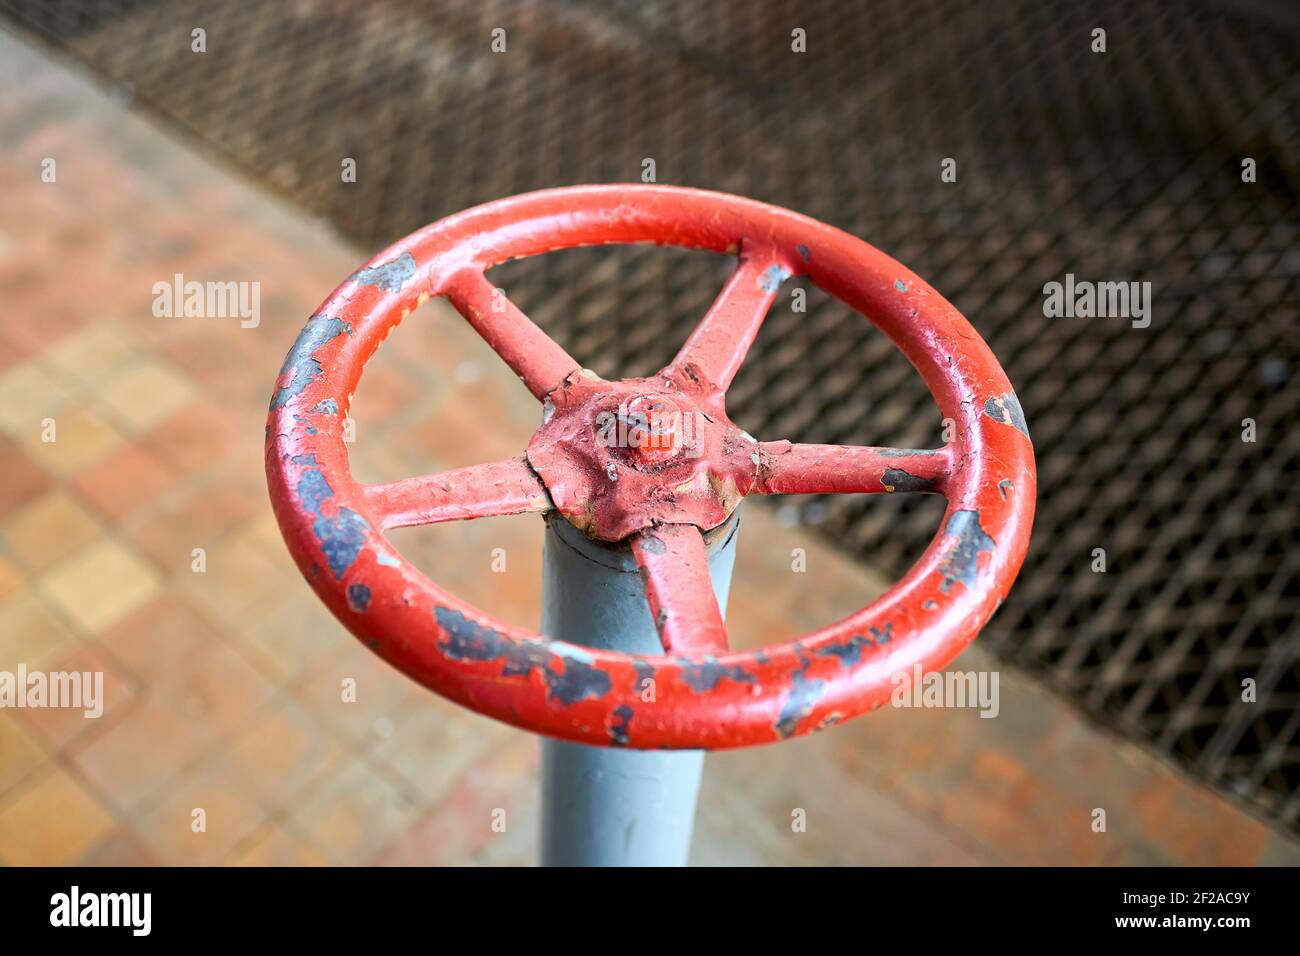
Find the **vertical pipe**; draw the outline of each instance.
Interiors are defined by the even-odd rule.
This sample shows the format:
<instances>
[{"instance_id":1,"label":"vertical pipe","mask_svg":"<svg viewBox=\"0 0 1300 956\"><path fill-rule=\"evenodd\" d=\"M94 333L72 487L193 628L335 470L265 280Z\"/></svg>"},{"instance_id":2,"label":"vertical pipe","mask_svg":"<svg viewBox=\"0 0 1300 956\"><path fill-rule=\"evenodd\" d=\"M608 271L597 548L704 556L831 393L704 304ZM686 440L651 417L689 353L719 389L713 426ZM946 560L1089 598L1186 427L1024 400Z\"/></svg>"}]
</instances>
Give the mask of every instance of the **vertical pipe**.
<instances>
[{"instance_id":1,"label":"vertical pipe","mask_svg":"<svg viewBox=\"0 0 1300 956\"><path fill-rule=\"evenodd\" d=\"M687 862L705 751L642 751L590 746L545 738L542 742L542 812L541 861L544 866L682 866ZM631 549L589 540L560 516L548 517L543 556L542 633L580 645L646 655L663 655ZM724 616L734 561L738 513L705 536L713 587Z\"/></svg>"}]
</instances>

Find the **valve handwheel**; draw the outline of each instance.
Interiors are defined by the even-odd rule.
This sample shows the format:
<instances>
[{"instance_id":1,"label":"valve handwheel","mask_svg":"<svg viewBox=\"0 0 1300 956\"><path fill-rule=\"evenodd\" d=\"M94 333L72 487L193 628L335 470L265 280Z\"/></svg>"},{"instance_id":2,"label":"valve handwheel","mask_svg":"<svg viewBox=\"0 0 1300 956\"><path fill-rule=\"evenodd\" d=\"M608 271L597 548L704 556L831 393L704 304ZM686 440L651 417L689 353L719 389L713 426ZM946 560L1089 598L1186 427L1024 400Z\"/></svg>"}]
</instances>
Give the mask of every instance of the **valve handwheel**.
<instances>
[{"instance_id":1,"label":"valve handwheel","mask_svg":"<svg viewBox=\"0 0 1300 956\"><path fill-rule=\"evenodd\" d=\"M974 638L1010 588L1028 545L1037 484L1032 449L1019 403L1000 365L968 322L921 278L861 240L804 216L736 196L676 187L612 185L547 190L492 202L436 222L393 245L338 287L309 321L284 362L271 403L266 444L267 481L279 525L299 568L334 614L373 650L416 681L479 712L546 735L592 744L655 748L726 748L781 740L854 717L889 700L895 673L942 668ZM938 534L911 570L871 606L789 644L732 653L710 582L702 533L723 523L746 494L906 492L942 493L949 503ZM784 278L800 274L880 326L918 369L954 430L951 442L936 450L757 442L727 419L723 398ZM521 457L380 485L360 485L351 477L342 424L364 365L398 322L432 296L446 296L544 405L543 422ZM552 509L596 539L630 542L666 653L659 658L590 649L505 624L444 591L404 560L382 534L388 528ZM507 260L580 245L649 242L738 255L738 267L669 367L650 378L605 382L580 365L491 285L484 271ZM633 441L609 441L611 415L646 425ZM646 678L654 679L654 700L643 700Z\"/></svg>"}]
</instances>

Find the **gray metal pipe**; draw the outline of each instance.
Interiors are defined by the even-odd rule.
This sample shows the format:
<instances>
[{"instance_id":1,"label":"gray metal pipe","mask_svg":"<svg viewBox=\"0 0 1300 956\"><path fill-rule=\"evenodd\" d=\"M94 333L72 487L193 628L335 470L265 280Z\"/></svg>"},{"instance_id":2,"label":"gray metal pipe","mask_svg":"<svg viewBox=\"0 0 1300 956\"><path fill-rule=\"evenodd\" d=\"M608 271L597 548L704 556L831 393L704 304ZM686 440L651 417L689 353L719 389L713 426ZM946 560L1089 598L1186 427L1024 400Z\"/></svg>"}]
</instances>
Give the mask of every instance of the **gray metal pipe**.
<instances>
[{"instance_id":1,"label":"gray metal pipe","mask_svg":"<svg viewBox=\"0 0 1300 956\"><path fill-rule=\"evenodd\" d=\"M705 751L643 751L589 746L545 738L542 742L541 862L545 866L681 866L687 863ZM560 516L548 518L543 557L542 634L585 646L649 655L663 654L631 548L590 540ZM724 616L734 562L739 513L705 536L713 587Z\"/></svg>"}]
</instances>

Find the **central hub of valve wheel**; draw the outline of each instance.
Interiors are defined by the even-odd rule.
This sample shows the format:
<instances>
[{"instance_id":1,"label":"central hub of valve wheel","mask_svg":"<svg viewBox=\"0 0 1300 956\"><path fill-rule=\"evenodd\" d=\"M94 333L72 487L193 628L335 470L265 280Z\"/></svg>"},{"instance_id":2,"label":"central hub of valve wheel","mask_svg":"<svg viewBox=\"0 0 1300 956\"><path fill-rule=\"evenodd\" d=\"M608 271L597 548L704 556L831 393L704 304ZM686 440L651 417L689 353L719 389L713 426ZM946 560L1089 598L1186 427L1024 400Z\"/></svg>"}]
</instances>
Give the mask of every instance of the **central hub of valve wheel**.
<instances>
[{"instance_id":1,"label":"central hub of valve wheel","mask_svg":"<svg viewBox=\"0 0 1300 956\"><path fill-rule=\"evenodd\" d=\"M681 409L667 396L643 395L633 399L611 419L607 416L600 424L602 429L601 442L610 446L635 449L634 462L650 466L672 458L682 451L693 421L697 429L703 413L695 413L699 418L695 420L688 419L686 428L681 427L683 422ZM611 426L614 430L612 434L607 431Z\"/></svg>"},{"instance_id":2,"label":"central hub of valve wheel","mask_svg":"<svg viewBox=\"0 0 1300 956\"><path fill-rule=\"evenodd\" d=\"M584 372L573 374L546 398L544 422L528 446L526 459L548 490L557 511L589 537L614 542L658 524L692 524L706 531L723 523L758 481L762 459L757 441L728 420L718 400L688 365L684 370L668 370L656 377L608 382Z\"/></svg>"}]
</instances>

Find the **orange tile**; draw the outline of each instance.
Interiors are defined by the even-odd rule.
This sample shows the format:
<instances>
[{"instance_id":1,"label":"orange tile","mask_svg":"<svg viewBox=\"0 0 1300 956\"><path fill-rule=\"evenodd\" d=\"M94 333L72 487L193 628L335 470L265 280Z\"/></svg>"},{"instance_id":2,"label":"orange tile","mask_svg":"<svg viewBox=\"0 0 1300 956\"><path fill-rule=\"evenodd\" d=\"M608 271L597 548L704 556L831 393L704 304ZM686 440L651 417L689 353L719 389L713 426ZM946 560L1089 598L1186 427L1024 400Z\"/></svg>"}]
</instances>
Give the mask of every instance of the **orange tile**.
<instances>
[{"instance_id":1,"label":"orange tile","mask_svg":"<svg viewBox=\"0 0 1300 956\"><path fill-rule=\"evenodd\" d=\"M146 845L131 827L118 827L81 858L79 865L94 867L138 867L158 865L161 861Z\"/></svg>"},{"instance_id":2,"label":"orange tile","mask_svg":"<svg viewBox=\"0 0 1300 956\"><path fill-rule=\"evenodd\" d=\"M290 832L281 824L272 822L264 825L234 851L226 862L233 866L286 867L325 866L328 862L324 855L306 840Z\"/></svg>"},{"instance_id":3,"label":"orange tile","mask_svg":"<svg viewBox=\"0 0 1300 956\"><path fill-rule=\"evenodd\" d=\"M423 385L409 372L390 366L379 366L374 369L375 374L367 376L366 381L354 400L351 412L358 422L371 426L387 421L391 417L402 414L421 396L424 389Z\"/></svg>"},{"instance_id":4,"label":"orange tile","mask_svg":"<svg viewBox=\"0 0 1300 956\"><path fill-rule=\"evenodd\" d=\"M4 557L0 557L0 602L27 586L27 581L22 571L11 561Z\"/></svg>"},{"instance_id":5,"label":"orange tile","mask_svg":"<svg viewBox=\"0 0 1300 956\"><path fill-rule=\"evenodd\" d=\"M235 439L235 430L229 413L211 402L201 400L191 403L169 417L143 435L141 440L146 446L179 472L185 474L212 469L223 462L223 458ZM257 440L261 440L262 430L260 426L256 430Z\"/></svg>"},{"instance_id":6,"label":"orange tile","mask_svg":"<svg viewBox=\"0 0 1300 956\"><path fill-rule=\"evenodd\" d=\"M194 572L191 567L172 576L172 583L188 600L205 609L212 618L235 628L253 617L257 609L275 604L283 593L296 582L289 578L283 563L274 562L255 544L238 536L223 542L197 541L196 545L204 548L204 572Z\"/></svg>"},{"instance_id":7,"label":"orange tile","mask_svg":"<svg viewBox=\"0 0 1300 956\"><path fill-rule=\"evenodd\" d=\"M210 737L231 733L268 699L273 685L206 616L171 592L158 596L105 632L102 644L158 699Z\"/></svg>"},{"instance_id":8,"label":"orange tile","mask_svg":"<svg viewBox=\"0 0 1300 956\"><path fill-rule=\"evenodd\" d=\"M0 470L0 521L10 514L47 490L53 484L49 474L35 463L19 446L7 437L0 435L0 462L4 463Z\"/></svg>"},{"instance_id":9,"label":"orange tile","mask_svg":"<svg viewBox=\"0 0 1300 956\"><path fill-rule=\"evenodd\" d=\"M416 789L424 799L439 800L455 786L461 774L481 760L485 754L499 752L518 743L519 732L509 726L482 716L431 694L417 706L391 717L376 717L377 725L372 725L372 736L376 738L371 754L372 759L392 768L396 775Z\"/></svg>"},{"instance_id":10,"label":"orange tile","mask_svg":"<svg viewBox=\"0 0 1300 956\"><path fill-rule=\"evenodd\" d=\"M40 591L85 635L97 634L151 598L162 586L153 569L131 550L114 539L104 539L87 547L47 572L39 581Z\"/></svg>"},{"instance_id":11,"label":"orange tile","mask_svg":"<svg viewBox=\"0 0 1300 956\"><path fill-rule=\"evenodd\" d=\"M208 646L221 643L223 634L209 619L192 606L170 591L164 591L145 603L104 632L100 641L143 685L164 685L175 675L192 666L190 662L200 657Z\"/></svg>"},{"instance_id":12,"label":"orange tile","mask_svg":"<svg viewBox=\"0 0 1300 956\"><path fill-rule=\"evenodd\" d=\"M10 517L0 537L14 555L32 571L44 571L60 560L79 550L99 536L104 528L91 512L78 500L61 487L38 498Z\"/></svg>"},{"instance_id":13,"label":"orange tile","mask_svg":"<svg viewBox=\"0 0 1300 956\"><path fill-rule=\"evenodd\" d=\"M271 693L272 685L238 652L221 642L208 644L200 654L188 660L184 669L169 675L166 682L153 685L156 692L165 693L175 700L177 710L192 722L204 728L208 734L220 736L230 733L243 723Z\"/></svg>"},{"instance_id":14,"label":"orange tile","mask_svg":"<svg viewBox=\"0 0 1300 956\"><path fill-rule=\"evenodd\" d=\"M102 733L74 743L70 752L73 763L119 811L130 813L144 800L156 794L199 755L206 741L204 731L171 709L154 700L146 698L133 701L125 713Z\"/></svg>"},{"instance_id":15,"label":"orange tile","mask_svg":"<svg viewBox=\"0 0 1300 956\"><path fill-rule=\"evenodd\" d=\"M1181 787L1170 771L1162 767L1130 806L1111 808L1111 816L1126 813L1131 815L1143 835L1174 858L1192 865L1248 866L1256 863L1268 844L1269 832L1267 827L1246 815L1235 812L1221 796L1210 791Z\"/></svg>"},{"instance_id":16,"label":"orange tile","mask_svg":"<svg viewBox=\"0 0 1300 956\"><path fill-rule=\"evenodd\" d=\"M84 403L68 406L49 416L55 422L54 441L47 442L43 440L39 423L18 438L26 453L41 466L60 476L71 476L95 463L122 445L124 437L121 431L98 412Z\"/></svg>"},{"instance_id":17,"label":"orange tile","mask_svg":"<svg viewBox=\"0 0 1300 956\"><path fill-rule=\"evenodd\" d=\"M409 429L403 429L406 440L431 450L442 468L461 467L521 454L531 436L531 431L521 423L512 420L517 413L510 410L500 395L477 388L471 399L455 404L449 400L441 402L434 411L412 423ZM363 421L358 426L359 439L361 429L366 425ZM495 423L496 427L489 427L484 423Z\"/></svg>"},{"instance_id":18,"label":"orange tile","mask_svg":"<svg viewBox=\"0 0 1300 956\"><path fill-rule=\"evenodd\" d=\"M346 864L359 863L411 823L417 811L415 804L377 768L361 758L355 758L329 777L292 816L293 823L300 828L336 862Z\"/></svg>"},{"instance_id":19,"label":"orange tile","mask_svg":"<svg viewBox=\"0 0 1300 956\"><path fill-rule=\"evenodd\" d=\"M45 668L50 662L70 654L79 642L74 630L36 594L29 590L20 592L0 603L0 669L13 671L21 662L31 669Z\"/></svg>"},{"instance_id":20,"label":"orange tile","mask_svg":"<svg viewBox=\"0 0 1300 956\"><path fill-rule=\"evenodd\" d=\"M156 807L139 817L137 827L150 849L166 862L176 865L214 865L225 859L235 847L248 838L266 818L266 811L245 793L240 780L220 761L205 761L184 774L173 783Z\"/></svg>"},{"instance_id":21,"label":"orange tile","mask_svg":"<svg viewBox=\"0 0 1300 956\"><path fill-rule=\"evenodd\" d=\"M178 500L169 500L159 510L129 529L127 533L133 544L154 561L155 565L169 574L190 570L194 547L209 548L229 535L233 529L254 514L263 505L261 500L242 487L218 481L202 489L191 492Z\"/></svg>"},{"instance_id":22,"label":"orange tile","mask_svg":"<svg viewBox=\"0 0 1300 956\"><path fill-rule=\"evenodd\" d=\"M35 736L30 733L18 717L0 711L0 755L4 755L0 762L0 798L2 798L31 773L49 761L50 753Z\"/></svg>"},{"instance_id":23,"label":"orange tile","mask_svg":"<svg viewBox=\"0 0 1300 956\"><path fill-rule=\"evenodd\" d=\"M146 357L131 362L105 378L96 388L96 394L100 407L129 434L133 435L150 428L177 413L196 397L197 391L188 379L169 364L150 357Z\"/></svg>"},{"instance_id":24,"label":"orange tile","mask_svg":"<svg viewBox=\"0 0 1300 956\"><path fill-rule=\"evenodd\" d=\"M250 404L263 414L274 389L274 381L283 359L293 340L292 333L284 340L283 347L272 350L259 344L262 328L245 330L230 328L220 331L200 327L163 345L159 350L169 362L191 378L201 391L222 397L222 401L241 406Z\"/></svg>"},{"instance_id":25,"label":"orange tile","mask_svg":"<svg viewBox=\"0 0 1300 956\"><path fill-rule=\"evenodd\" d=\"M343 744L313 721L308 712L294 701L281 699L261 711L228 746L225 758L238 774L243 784L267 806L278 809L301 795L306 787L339 762L345 752Z\"/></svg>"},{"instance_id":26,"label":"orange tile","mask_svg":"<svg viewBox=\"0 0 1300 956\"><path fill-rule=\"evenodd\" d=\"M39 346L30 342L27 336L13 327L0 324L0 375L35 357L40 350Z\"/></svg>"},{"instance_id":27,"label":"orange tile","mask_svg":"<svg viewBox=\"0 0 1300 956\"><path fill-rule=\"evenodd\" d=\"M397 722L412 711L426 706L428 691L403 676L358 642L353 641L323 656L313 669L294 683L293 694L323 725L355 741L375 741L388 722Z\"/></svg>"},{"instance_id":28,"label":"orange tile","mask_svg":"<svg viewBox=\"0 0 1300 956\"><path fill-rule=\"evenodd\" d=\"M63 408L73 397L69 389L55 372L38 360L29 359L11 367L0 374L0 431L24 443L34 439L39 442L44 419L59 416Z\"/></svg>"},{"instance_id":29,"label":"orange tile","mask_svg":"<svg viewBox=\"0 0 1300 956\"><path fill-rule=\"evenodd\" d=\"M57 296L46 296L41 303L40 322L15 323L9 331L9 339L21 350L38 357L52 345L58 343L84 326L86 319L86 311L82 303L59 301Z\"/></svg>"},{"instance_id":30,"label":"orange tile","mask_svg":"<svg viewBox=\"0 0 1300 956\"><path fill-rule=\"evenodd\" d=\"M530 812L535 800L533 786L538 750L533 741L517 737L489 751L453 779L447 791L419 820L366 858L368 864L414 866L447 865L474 861L494 853L511 853L498 843L526 848L530 858L535 847L536 819Z\"/></svg>"},{"instance_id":31,"label":"orange tile","mask_svg":"<svg viewBox=\"0 0 1300 956\"><path fill-rule=\"evenodd\" d=\"M156 456L138 445L128 444L77 475L73 482L75 488L103 517L113 520L121 520L144 506L157 500L175 485L178 476Z\"/></svg>"},{"instance_id":32,"label":"orange tile","mask_svg":"<svg viewBox=\"0 0 1300 956\"><path fill-rule=\"evenodd\" d=\"M114 822L111 812L68 772L55 767L0 803L0 861L11 866L66 866L76 862L111 831Z\"/></svg>"},{"instance_id":33,"label":"orange tile","mask_svg":"<svg viewBox=\"0 0 1300 956\"><path fill-rule=\"evenodd\" d=\"M137 352L124 332L121 322L101 321L69 335L42 353L42 362L52 370L60 382L70 389L95 381L109 374L135 356Z\"/></svg>"},{"instance_id":34,"label":"orange tile","mask_svg":"<svg viewBox=\"0 0 1300 956\"><path fill-rule=\"evenodd\" d=\"M306 583L302 583L296 594L290 590L281 603L249 619L242 628L232 629L236 639L249 649L267 670L283 679L294 677L311 668L325 655L345 645L357 643L317 600ZM358 644L356 650L365 651Z\"/></svg>"}]
</instances>

